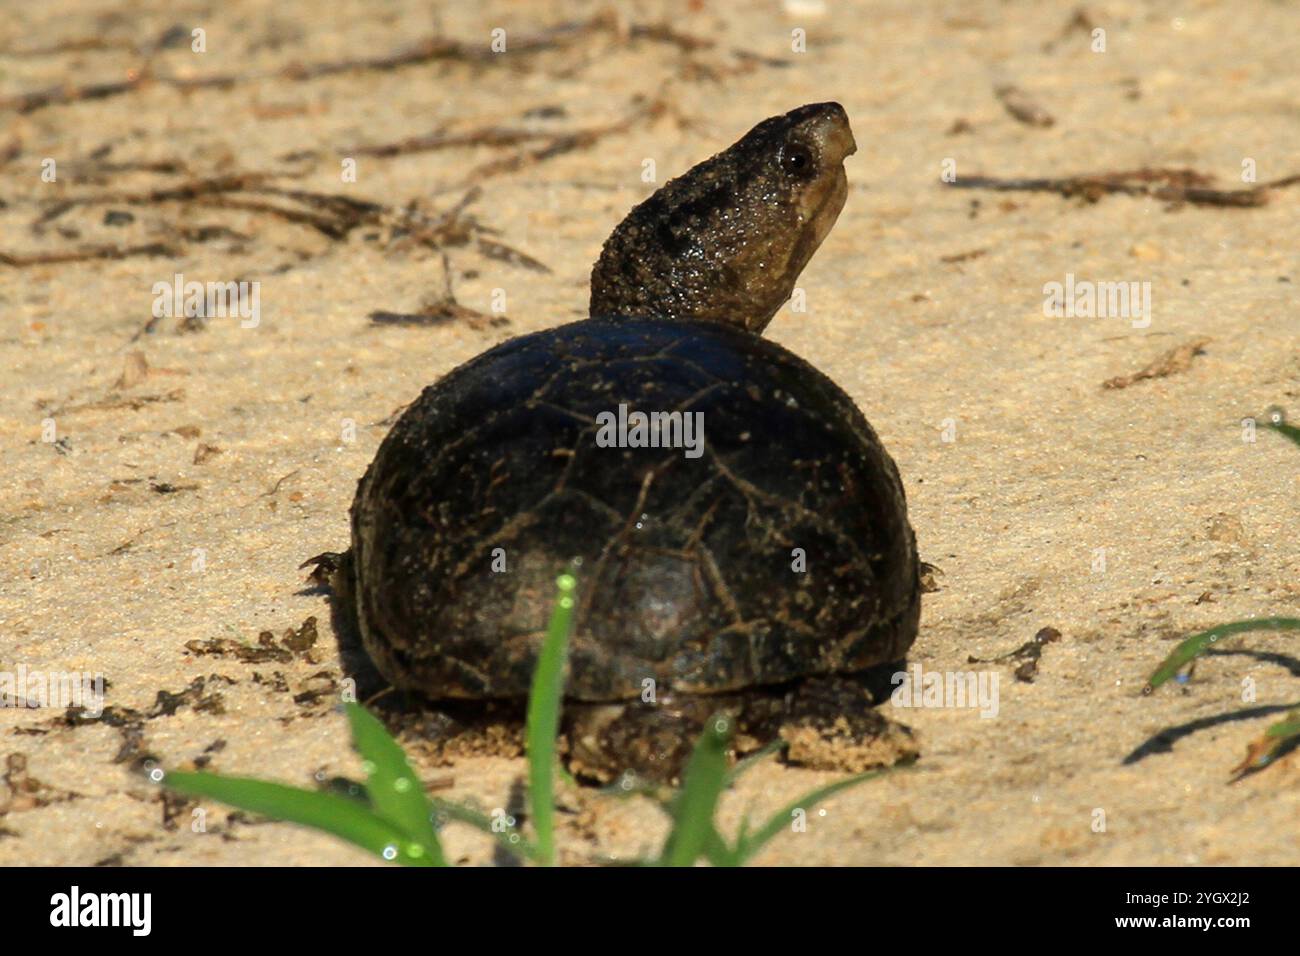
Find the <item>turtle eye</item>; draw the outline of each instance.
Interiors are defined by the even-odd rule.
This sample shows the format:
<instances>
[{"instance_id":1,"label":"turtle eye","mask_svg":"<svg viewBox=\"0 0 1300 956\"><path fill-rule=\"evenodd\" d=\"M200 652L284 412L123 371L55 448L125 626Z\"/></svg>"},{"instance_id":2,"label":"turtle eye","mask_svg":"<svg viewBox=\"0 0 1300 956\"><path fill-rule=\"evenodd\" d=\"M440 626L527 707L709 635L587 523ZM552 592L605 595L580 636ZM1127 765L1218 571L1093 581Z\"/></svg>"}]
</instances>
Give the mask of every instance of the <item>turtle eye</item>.
<instances>
[{"instance_id":1,"label":"turtle eye","mask_svg":"<svg viewBox=\"0 0 1300 956\"><path fill-rule=\"evenodd\" d=\"M783 147L780 159L782 169L789 174L800 177L805 177L811 174L814 165L812 152L807 146L797 143L788 143Z\"/></svg>"}]
</instances>

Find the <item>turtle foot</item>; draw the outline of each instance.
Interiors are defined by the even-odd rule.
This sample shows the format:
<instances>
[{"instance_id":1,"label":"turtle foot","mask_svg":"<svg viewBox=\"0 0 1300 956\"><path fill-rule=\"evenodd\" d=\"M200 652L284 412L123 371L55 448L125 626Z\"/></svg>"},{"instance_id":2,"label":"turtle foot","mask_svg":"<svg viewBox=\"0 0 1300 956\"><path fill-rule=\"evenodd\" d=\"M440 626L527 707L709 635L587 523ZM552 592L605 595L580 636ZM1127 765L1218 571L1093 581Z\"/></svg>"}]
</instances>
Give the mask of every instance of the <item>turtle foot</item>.
<instances>
[{"instance_id":1,"label":"turtle foot","mask_svg":"<svg viewBox=\"0 0 1300 956\"><path fill-rule=\"evenodd\" d=\"M910 728L887 717L871 704L871 697L862 681L848 675L806 679L789 696L778 732L785 745L784 760L790 764L815 769L856 773L913 761L920 755L917 738Z\"/></svg>"}]
</instances>

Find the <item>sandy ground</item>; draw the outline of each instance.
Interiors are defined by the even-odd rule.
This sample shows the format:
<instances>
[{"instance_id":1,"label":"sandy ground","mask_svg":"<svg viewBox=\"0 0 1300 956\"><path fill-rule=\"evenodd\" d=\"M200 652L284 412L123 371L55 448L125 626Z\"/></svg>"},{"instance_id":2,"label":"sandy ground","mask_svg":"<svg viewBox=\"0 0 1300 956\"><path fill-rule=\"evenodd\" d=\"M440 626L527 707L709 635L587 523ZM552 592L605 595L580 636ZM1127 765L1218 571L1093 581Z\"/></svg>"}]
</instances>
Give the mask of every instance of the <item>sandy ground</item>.
<instances>
[{"instance_id":1,"label":"sandy ground","mask_svg":"<svg viewBox=\"0 0 1300 956\"><path fill-rule=\"evenodd\" d=\"M1300 861L1300 757L1230 784L1230 769L1282 707L1300 703L1300 661L1286 635L1247 635L1199 666L1191 683L1142 697L1142 680L1181 637L1216 622L1297 611L1297 451L1270 432L1246 443L1240 421L1276 403L1300 413L1300 188L1251 210L1179 205L1137 195L1081 200L941 187L945 158L963 175L1039 176L1187 166L1237 188L1247 158L1262 181L1300 172L1296 10L1275 2L1086 3L1086 18L1107 32L1102 53L1065 4L828 2L825 14L766 3L621 4L624 27L555 34L552 49L529 50L528 37L599 10L587 4L454 4L436 18L420 3L218 4L53 0L14 7L0 26L0 253L30 257L110 245L125 257L1 266L0 667L106 675L108 718L69 723L62 708L0 710L0 863L363 864L367 857L329 838L208 808L202 834L141 775L149 760L294 781L358 770L331 690L341 674L325 596L306 585L299 562L347 543L346 508L392 414L428 383L498 340L583 316L589 267L609 229L654 187L640 178L652 158L661 181L730 143L761 118L809 101L842 101L859 141L845 213L802 279L809 311L780 313L767 334L824 369L857 400L900 465L923 558L941 567L911 660L935 671L985 670L1001 676L997 717L955 707L890 712L920 734L918 765L809 808L807 831L780 836L759 859L768 864L1294 864ZM632 854L656 846L664 824L651 804L584 791L564 796L564 858ZM201 180L257 173L273 186L378 201L390 210L333 235L238 200L328 214L283 194L239 192L131 203L127 199ZM151 321L154 282L258 280L261 323ZM1044 316L1044 285L1076 279L1151 283L1152 320ZM419 769L485 809L505 806L522 761L484 758ZM747 776L722 809L727 829L745 809L770 810L835 776L767 764ZM359 148L487 127L596 135L565 150L562 137L371 156ZM387 69L285 72L291 66L381 57L438 34L474 52ZM394 221L408 204L436 220L477 184L482 188L437 252ZM464 317L416 328L372 324L371 311L416 312L444 294L443 252ZM76 86L126 80L147 61L160 78L234 77L229 85L143 84L119 95L77 99ZM1058 629L1031 684L1014 679L1016 664L968 665L1015 649L1046 625ZM1101 386L1201 337L1211 339L1185 369L1115 390ZM993 90L1016 84L1056 119L1049 128L1017 121ZM258 633L297 629L315 616L321 638L306 652L258 648ZM446 836L457 860L490 862L486 842L456 826ZM8 98L65 84L72 101L20 104ZM520 251L550 270L530 269L478 243L484 237ZM634 27L658 24L705 42L698 47ZM483 55L492 27L506 28L507 53ZM502 292L508 324L483 319ZM207 53L190 51L190 28L205 28ZM793 28L807 28L807 52L791 51ZM356 183L341 181L345 156L357 158Z\"/></svg>"}]
</instances>

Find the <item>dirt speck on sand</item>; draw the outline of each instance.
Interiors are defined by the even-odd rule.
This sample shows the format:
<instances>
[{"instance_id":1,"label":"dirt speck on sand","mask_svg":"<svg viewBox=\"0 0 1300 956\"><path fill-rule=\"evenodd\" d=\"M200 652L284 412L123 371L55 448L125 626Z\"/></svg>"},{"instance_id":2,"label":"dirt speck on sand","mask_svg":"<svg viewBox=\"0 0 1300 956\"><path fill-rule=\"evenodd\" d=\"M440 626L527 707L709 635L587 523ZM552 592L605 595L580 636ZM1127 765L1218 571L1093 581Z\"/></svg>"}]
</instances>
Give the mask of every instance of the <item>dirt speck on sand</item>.
<instances>
[{"instance_id":1,"label":"dirt speck on sand","mask_svg":"<svg viewBox=\"0 0 1300 956\"><path fill-rule=\"evenodd\" d=\"M801 24L773 3L527 4L275 4L262 0L138 12L119 2L14 5L0 28L0 364L7 370L0 411L0 670L104 676L106 710L96 719L55 706L0 707L0 863L181 865L368 862L332 838L210 806L205 833L146 779L146 766L195 766L305 785L360 773L335 701L343 675L326 596L297 570L305 556L346 546L351 495L394 414L441 374L505 338L585 316L591 265L613 225L658 184L732 142L759 120L807 102L841 101L858 139L844 214L800 281L807 309L782 309L767 333L826 372L854 397L900 466L922 557L943 568L908 663L926 673L997 678L996 707L882 705L915 731L921 755L913 767L840 794L766 848L760 862L811 864L1294 864L1300 861L1298 754L1229 785L1246 746L1300 696L1294 640L1264 632L1231 639L1189 681L1142 697L1144 679L1181 637L1225 620L1296 613L1297 449L1247 422L1274 404L1300 415L1300 194L1294 11L1270 2L1089 6L1087 22L1106 31L1105 50L1059 6L974 0L958 17L934 2L829 3L826 15ZM560 819L563 860L634 856L663 838L663 815L647 801L580 792ZM720 808L724 831L837 777L767 762L747 773ZM455 759L450 798L505 809L524 769L521 758L468 754ZM1150 283L1150 314L1053 313L1050 284ZM969 664L1020 646L1048 620L1064 637L1040 656L1032 682L1014 679L1015 662ZM1093 176L1086 188L952 189L973 172L1010 180ZM492 842L453 824L446 830L451 860L490 863ZM211 314L208 284L249 283L244 312ZM1097 181L1105 170L1193 170L1177 179ZM424 779L447 774L404 732ZM995 91L1030 90L1019 121ZM1206 356L1168 352L1213 335ZM506 52L491 52L492 27L506 25ZM1127 388L1098 388L1119 373L1143 380ZM372 314L424 317L419 323L372 322Z\"/></svg>"}]
</instances>

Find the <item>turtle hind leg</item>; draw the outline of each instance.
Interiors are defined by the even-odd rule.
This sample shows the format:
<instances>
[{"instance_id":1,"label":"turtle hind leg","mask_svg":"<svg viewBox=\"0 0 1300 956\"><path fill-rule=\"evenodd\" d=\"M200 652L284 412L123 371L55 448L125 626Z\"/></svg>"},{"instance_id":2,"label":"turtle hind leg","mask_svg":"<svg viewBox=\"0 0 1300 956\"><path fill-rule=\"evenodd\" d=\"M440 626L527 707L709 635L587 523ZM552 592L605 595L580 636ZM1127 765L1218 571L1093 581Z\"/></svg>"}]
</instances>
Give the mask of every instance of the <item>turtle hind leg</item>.
<instances>
[{"instance_id":1,"label":"turtle hind leg","mask_svg":"<svg viewBox=\"0 0 1300 956\"><path fill-rule=\"evenodd\" d=\"M582 781L609 784L622 779L637 787L648 785L679 785L695 745L708 720L719 712L736 711L740 701L731 698L682 695L652 703L633 700L601 704L565 703L562 733L566 764L573 775Z\"/></svg>"},{"instance_id":2,"label":"turtle hind leg","mask_svg":"<svg viewBox=\"0 0 1300 956\"><path fill-rule=\"evenodd\" d=\"M832 675L805 679L792 686L785 696L778 713L769 705L766 709L766 726L750 730L755 737L778 736L785 743L783 760L790 764L815 769L856 773L913 761L920 753L916 737L910 728L889 718L873 705L872 682L860 675Z\"/></svg>"},{"instance_id":3,"label":"turtle hind leg","mask_svg":"<svg viewBox=\"0 0 1300 956\"><path fill-rule=\"evenodd\" d=\"M570 771L581 780L605 784L628 778L635 784L681 784L688 761L709 720L722 714L734 718L731 759L755 753L777 741L782 742L785 763L814 769L856 772L913 761L920 753L913 732L873 706L887 677L872 673L807 678L779 687L766 687L719 695L670 695L652 703L634 700L601 704L565 704L562 747Z\"/></svg>"},{"instance_id":4,"label":"turtle hind leg","mask_svg":"<svg viewBox=\"0 0 1300 956\"><path fill-rule=\"evenodd\" d=\"M395 695L399 698L395 703L396 710L391 717L390 729L399 728L409 753L438 765L453 765L462 759L487 757L518 758L525 755L525 717L523 703L515 701L427 701L409 695Z\"/></svg>"}]
</instances>

